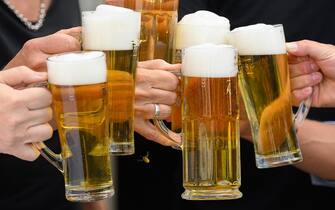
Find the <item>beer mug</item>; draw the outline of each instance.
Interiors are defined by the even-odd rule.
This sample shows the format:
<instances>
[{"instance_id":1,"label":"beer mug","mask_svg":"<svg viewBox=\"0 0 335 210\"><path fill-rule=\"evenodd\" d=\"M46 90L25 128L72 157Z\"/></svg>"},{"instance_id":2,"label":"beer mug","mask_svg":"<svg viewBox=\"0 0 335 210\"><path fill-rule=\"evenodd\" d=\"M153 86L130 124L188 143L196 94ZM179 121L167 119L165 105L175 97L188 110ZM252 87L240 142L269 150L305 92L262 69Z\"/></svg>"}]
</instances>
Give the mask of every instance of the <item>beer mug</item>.
<instances>
[{"instance_id":1,"label":"beer mug","mask_svg":"<svg viewBox=\"0 0 335 210\"><path fill-rule=\"evenodd\" d=\"M172 63L182 63L182 57L181 55L182 49L193 46L201 44L209 43L218 44L227 44L227 37L230 31L230 24L228 19L211 12L202 10L184 16L178 23L176 28L176 32L175 41L172 58ZM172 108L171 119L171 127L172 131L177 132L181 132L181 108L180 91L178 88L177 95L178 95L176 103Z\"/></svg>"},{"instance_id":2,"label":"beer mug","mask_svg":"<svg viewBox=\"0 0 335 210\"><path fill-rule=\"evenodd\" d=\"M139 53L139 60L143 61L155 59L162 59L170 63L171 63L172 59L172 52L174 39L175 27L177 23L178 13L179 0L115 0L109 3L115 6L119 6L132 9L141 12L141 41Z\"/></svg>"},{"instance_id":3,"label":"beer mug","mask_svg":"<svg viewBox=\"0 0 335 210\"><path fill-rule=\"evenodd\" d=\"M237 53L236 49L228 45L203 44L187 48L183 50L182 63L182 80L181 87L182 109L182 145L181 145L183 157L183 185L186 191L182 194L182 198L190 200L215 200L236 199L241 197L242 195L239 189L241 182L240 173L240 152L238 88L237 69ZM175 141L176 134L166 135Z\"/></svg>"},{"instance_id":4,"label":"beer mug","mask_svg":"<svg viewBox=\"0 0 335 210\"><path fill-rule=\"evenodd\" d=\"M140 13L134 11L129 9L107 5L99 5L95 11L89 11L83 12L82 21L83 28L82 32L83 50L99 50L105 52L107 62L108 82L108 113L109 135L111 142L111 153L115 155L130 155L135 152L134 139L134 105L135 85L139 37L140 35Z\"/></svg>"},{"instance_id":5,"label":"beer mug","mask_svg":"<svg viewBox=\"0 0 335 210\"><path fill-rule=\"evenodd\" d=\"M240 89L252 130L255 152L256 162L257 168L266 168L286 165L296 163L302 161L302 156L296 134L295 124L302 122L308 113L309 107L308 102L302 103L295 117L297 120L293 120L292 105L291 100L290 79L288 67L288 59L286 50L284 30L282 25L273 25L258 24L234 29L231 34L231 44L237 48L239 53L239 81Z\"/></svg>"},{"instance_id":6,"label":"beer mug","mask_svg":"<svg viewBox=\"0 0 335 210\"><path fill-rule=\"evenodd\" d=\"M80 202L94 201L111 197L114 193L112 177L111 161L109 152L110 142L107 135L108 134L106 118L107 106L107 76L105 60L105 55L101 52L78 52L68 53L52 56L47 59L48 77L49 88L52 95L52 107L57 125L61 147L61 154L55 154L42 143L34 145L42 152L40 153L63 173L65 181L66 198L71 201L82 201Z\"/></svg>"}]
</instances>

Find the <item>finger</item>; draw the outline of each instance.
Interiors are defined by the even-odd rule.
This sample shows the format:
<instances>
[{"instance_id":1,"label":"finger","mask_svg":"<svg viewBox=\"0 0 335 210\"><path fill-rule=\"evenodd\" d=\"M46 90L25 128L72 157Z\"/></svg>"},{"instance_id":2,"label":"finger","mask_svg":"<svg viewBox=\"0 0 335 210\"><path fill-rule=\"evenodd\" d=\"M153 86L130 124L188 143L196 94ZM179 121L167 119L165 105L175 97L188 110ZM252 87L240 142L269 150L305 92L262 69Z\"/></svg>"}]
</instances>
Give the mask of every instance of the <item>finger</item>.
<instances>
[{"instance_id":1,"label":"finger","mask_svg":"<svg viewBox=\"0 0 335 210\"><path fill-rule=\"evenodd\" d=\"M36 72L24 66L19 66L21 67L17 67L10 69L1 72L0 77L0 82L12 87L16 86L16 87L20 86L24 87L28 85L33 83L42 82L47 80L47 73L45 72Z\"/></svg>"},{"instance_id":2,"label":"finger","mask_svg":"<svg viewBox=\"0 0 335 210\"><path fill-rule=\"evenodd\" d=\"M82 27L80 26L71 28L65 29L63 29L57 32L57 33L61 33L69 35L77 39L78 40L82 39L81 38L81 35Z\"/></svg>"},{"instance_id":3,"label":"finger","mask_svg":"<svg viewBox=\"0 0 335 210\"><path fill-rule=\"evenodd\" d=\"M26 118L26 123L28 123L28 127L29 127L42 124L47 123L52 120L52 109L49 107L41 109L39 109L30 111L29 113L29 117Z\"/></svg>"},{"instance_id":4,"label":"finger","mask_svg":"<svg viewBox=\"0 0 335 210\"><path fill-rule=\"evenodd\" d=\"M48 139L52 137L53 131L52 127L47 123L43 123L45 124L42 124L34 126L28 128L26 132L27 132L28 139L24 142L27 143L40 142Z\"/></svg>"},{"instance_id":5,"label":"finger","mask_svg":"<svg viewBox=\"0 0 335 210\"><path fill-rule=\"evenodd\" d=\"M152 88L148 90L144 90L140 88L136 88L135 91L135 103L139 104L137 105L150 104L161 104L172 105L176 103L177 95L175 92L168 91Z\"/></svg>"},{"instance_id":6,"label":"finger","mask_svg":"<svg viewBox=\"0 0 335 210\"><path fill-rule=\"evenodd\" d=\"M309 40L301 40L303 41L291 42L286 44L287 49L289 53L294 55L297 56L308 56L314 58L312 59L321 60L326 59L332 54L334 54L335 48L334 50L334 46L328 45Z\"/></svg>"},{"instance_id":7,"label":"finger","mask_svg":"<svg viewBox=\"0 0 335 210\"><path fill-rule=\"evenodd\" d=\"M139 68L143 68L148 69L155 70L155 69L171 71L177 71L181 69L181 65L179 64L170 64L165 61L161 59L154 59L156 60L151 60L139 62L138 65Z\"/></svg>"},{"instance_id":8,"label":"finger","mask_svg":"<svg viewBox=\"0 0 335 210\"><path fill-rule=\"evenodd\" d=\"M135 117L135 131L137 132L147 139L158 143L164 146L172 146L177 147L181 146L177 143L170 140L159 132L155 126L149 121L141 119L137 121Z\"/></svg>"},{"instance_id":9,"label":"finger","mask_svg":"<svg viewBox=\"0 0 335 210\"><path fill-rule=\"evenodd\" d=\"M297 104L304 100L306 100L310 95L311 97L312 91L313 93L313 88L311 87L306 87L306 88L294 90L292 91L293 101L295 101L295 104Z\"/></svg>"},{"instance_id":10,"label":"finger","mask_svg":"<svg viewBox=\"0 0 335 210\"><path fill-rule=\"evenodd\" d=\"M303 62L298 64L292 64L288 67L290 67L290 76L291 78L307 74L312 74L310 73L316 72L320 69L319 68L314 62L308 61Z\"/></svg>"},{"instance_id":11,"label":"finger","mask_svg":"<svg viewBox=\"0 0 335 210\"><path fill-rule=\"evenodd\" d=\"M304 62L311 60L309 56L296 56L292 54L289 53L288 56L288 63L291 64L296 64Z\"/></svg>"},{"instance_id":12,"label":"finger","mask_svg":"<svg viewBox=\"0 0 335 210\"><path fill-rule=\"evenodd\" d=\"M33 88L29 88L22 90L19 91L20 96L23 102L27 108L31 110L40 109L44 108L49 107L52 101L52 97L50 93L46 88L35 87Z\"/></svg>"},{"instance_id":13,"label":"finger","mask_svg":"<svg viewBox=\"0 0 335 210\"><path fill-rule=\"evenodd\" d=\"M56 33L51 35L35 39L34 41L36 46L39 47L39 50L46 54L54 54L80 50L81 46L79 41L74 37L70 35L63 33Z\"/></svg>"},{"instance_id":14,"label":"finger","mask_svg":"<svg viewBox=\"0 0 335 210\"><path fill-rule=\"evenodd\" d=\"M294 90L298 89L302 89L306 87L311 87L321 82L322 78L322 74L319 72L313 72L313 73L300 76L293 78L291 78L291 89Z\"/></svg>"},{"instance_id":15,"label":"finger","mask_svg":"<svg viewBox=\"0 0 335 210\"><path fill-rule=\"evenodd\" d=\"M145 104L147 105L136 106L135 104L134 108L136 115L141 117L147 120L148 119L154 119L155 117L155 108L154 104ZM163 104L158 104L159 106L160 112L159 116L156 116L156 118L161 120L166 119L171 116L171 107Z\"/></svg>"},{"instance_id":16,"label":"finger","mask_svg":"<svg viewBox=\"0 0 335 210\"><path fill-rule=\"evenodd\" d=\"M159 89L165 90L169 90L173 91L174 90L178 87L179 81L178 77L171 73L163 70L154 70L156 71L139 68L138 68L136 80L137 85L138 84L148 84L149 87L153 87Z\"/></svg>"},{"instance_id":17,"label":"finger","mask_svg":"<svg viewBox=\"0 0 335 210\"><path fill-rule=\"evenodd\" d=\"M37 149L36 149L30 144L23 144L25 145L21 145L15 148L15 150L9 153L7 153L15 156L23 160L32 161L36 160L39 157L40 153Z\"/></svg>"}]
</instances>

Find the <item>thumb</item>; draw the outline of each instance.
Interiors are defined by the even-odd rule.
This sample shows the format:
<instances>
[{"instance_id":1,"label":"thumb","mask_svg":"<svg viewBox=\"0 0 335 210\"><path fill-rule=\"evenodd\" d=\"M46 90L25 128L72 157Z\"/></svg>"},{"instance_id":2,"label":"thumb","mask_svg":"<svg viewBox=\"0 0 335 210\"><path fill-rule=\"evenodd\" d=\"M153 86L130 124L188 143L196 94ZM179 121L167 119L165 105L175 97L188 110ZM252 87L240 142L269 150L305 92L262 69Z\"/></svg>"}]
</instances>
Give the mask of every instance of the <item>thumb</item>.
<instances>
[{"instance_id":1,"label":"thumb","mask_svg":"<svg viewBox=\"0 0 335 210\"><path fill-rule=\"evenodd\" d=\"M301 57L302 56L308 56L315 60L322 60L327 59L331 56L335 55L335 47L331 45L321 43L309 40L301 40L303 41L291 42L287 43L286 45L288 53L292 54L293 55Z\"/></svg>"},{"instance_id":2,"label":"thumb","mask_svg":"<svg viewBox=\"0 0 335 210\"><path fill-rule=\"evenodd\" d=\"M19 66L21 67L15 67L1 72L0 75L0 83L2 83L12 87L24 87L31 84L46 81L47 79L47 73L45 72L36 72L27 67L23 66Z\"/></svg>"},{"instance_id":3,"label":"thumb","mask_svg":"<svg viewBox=\"0 0 335 210\"><path fill-rule=\"evenodd\" d=\"M138 65L139 68L144 68L153 70L157 69L162 70L169 70L171 71L178 70L182 67L181 66L180 64L171 64L161 59L156 59L154 60L150 60L139 62Z\"/></svg>"}]
</instances>

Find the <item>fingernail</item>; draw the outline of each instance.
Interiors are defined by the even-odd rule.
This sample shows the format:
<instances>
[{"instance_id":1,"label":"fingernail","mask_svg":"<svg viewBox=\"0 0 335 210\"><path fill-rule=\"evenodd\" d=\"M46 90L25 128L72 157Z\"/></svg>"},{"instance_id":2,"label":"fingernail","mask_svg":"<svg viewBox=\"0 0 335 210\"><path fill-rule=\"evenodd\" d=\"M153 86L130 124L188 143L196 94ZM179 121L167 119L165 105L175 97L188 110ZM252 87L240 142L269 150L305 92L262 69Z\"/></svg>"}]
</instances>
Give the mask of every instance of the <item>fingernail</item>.
<instances>
[{"instance_id":1,"label":"fingernail","mask_svg":"<svg viewBox=\"0 0 335 210\"><path fill-rule=\"evenodd\" d=\"M296 42L288 42L290 43L286 43L286 47L289 52L294 52L298 50L298 46Z\"/></svg>"},{"instance_id":2,"label":"fingernail","mask_svg":"<svg viewBox=\"0 0 335 210\"><path fill-rule=\"evenodd\" d=\"M316 70L318 70L318 66L316 64L312 63L311 62L310 67L311 69L315 71Z\"/></svg>"},{"instance_id":3,"label":"fingernail","mask_svg":"<svg viewBox=\"0 0 335 210\"><path fill-rule=\"evenodd\" d=\"M312 76L313 81L319 81L317 82L321 81L322 77L319 73L313 73Z\"/></svg>"}]
</instances>

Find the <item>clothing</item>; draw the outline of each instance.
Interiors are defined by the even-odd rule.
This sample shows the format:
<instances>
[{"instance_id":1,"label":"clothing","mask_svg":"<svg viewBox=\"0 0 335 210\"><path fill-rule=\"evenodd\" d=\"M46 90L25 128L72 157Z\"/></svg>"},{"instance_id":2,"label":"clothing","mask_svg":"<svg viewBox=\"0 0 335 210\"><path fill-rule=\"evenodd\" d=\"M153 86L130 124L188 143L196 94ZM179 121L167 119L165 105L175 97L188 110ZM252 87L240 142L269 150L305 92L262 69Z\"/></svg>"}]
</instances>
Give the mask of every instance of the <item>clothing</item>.
<instances>
[{"instance_id":1,"label":"clothing","mask_svg":"<svg viewBox=\"0 0 335 210\"><path fill-rule=\"evenodd\" d=\"M121 167L118 183L119 192L118 197L120 210L129 210L134 203L138 209L155 210L153 209L168 210L220 210L224 209L235 210L246 210L250 209L265 210L310 209L317 209L327 206L333 206L332 199L335 195L335 188L315 186L311 183L310 175L290 166L268 169L257 169L255 165L255 158L253 144L241 139L241 167L242 185L240 189L243 194L242 199L226 201L190 201L182 200L180 196L184 190L182 186L182 161L181 152L157 145L136 136L136 154L132 156L119 158L119 167ZM303 39L312 39L321 42L335 44L335 19L332 12L335 7L335 2L331 0L318 1L298 0L292 1L282 0L180 0L179 18L186 14L202 9L213 11L230 19L232 28L262 22L270 24L276 24L280 23L284 25L287 41L291 41ZM335 120L335 109L314 109L309 117L318 120ZM140 160L149 151L151 163L147 164Z\"/></svg>"},{"instance_id":2,"label":"clothing","mask_svg":"<svg viewBox=\"0 0 335 210\"><path fill-rule=\"evenodd\" d=\"M25 209L46 210L72 210L77 209L78 204L66 201L65 197L64 182L63 175L53 166L40 156L36 161L32 162L24 161L8 155L0 154L0 165L1 169L0 176L0 210L21 210ZM44 24L38 31L32 31L26 28L9 8L0 0L0 70L13 58L27 40L34 38L48 35L62 29L77 26L81 24L80 17L80 12L79 5L77 0L54 0L48 10ZM55 132L53 138L46 143L56 152L60 152L57 132ZM6 122L0 122L1 124Z\"/></svg>"}]
</instances>

